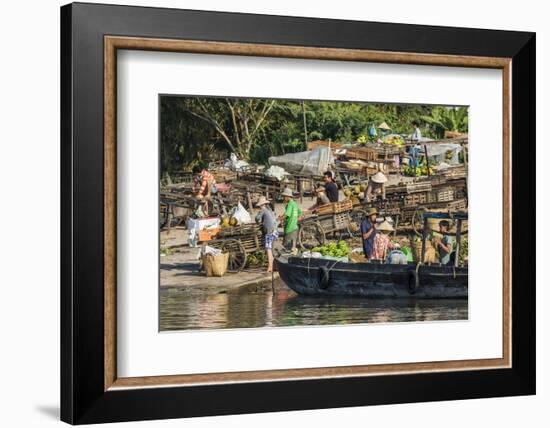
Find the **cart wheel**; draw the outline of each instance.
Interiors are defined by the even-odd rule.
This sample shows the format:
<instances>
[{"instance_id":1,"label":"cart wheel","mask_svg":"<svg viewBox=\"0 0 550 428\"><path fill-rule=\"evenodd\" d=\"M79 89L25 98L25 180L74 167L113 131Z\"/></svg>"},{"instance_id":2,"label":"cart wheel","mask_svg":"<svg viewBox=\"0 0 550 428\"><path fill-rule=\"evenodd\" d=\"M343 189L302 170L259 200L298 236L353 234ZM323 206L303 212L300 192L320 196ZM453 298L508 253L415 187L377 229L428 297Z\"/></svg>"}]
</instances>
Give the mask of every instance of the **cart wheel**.
<instances>
[{"instance_id":1,"label":"cart wheel","mask_svg":"<svg viewBox=\"0 0 550 428\"><path fill-rule=\"evenodd\" d=\"M315 247L324 245L325 241L325 233L323 227L317 222L313 222L309 221L302 224L299 231L299 245L303 250L310 249Z\"/></svg>"},{"instance_id":2,"label":"cart wheel","mask_svg":"<svg viewBox=\"0 0 550 428\"><path fill-rule=\"evenodd\" d=\"M242 270L245 266L246 262L246 252L242 244L239 240L229 239L224 241L221 245L221 251L229 253L228 266L228 272L238 272Z\"/></svg>"},{"instance_id":3,"label":"cart wheel","mask_svg":"<svg viewBox=\"0 0 550 428\"><path fill-rule=\"evenodd\" d=\"M350 219L350 225L349 227L350 235L355 236L360 236L360 229L363 218L367 216L367 212L362 209L354 209L349 213Z\"/></svg>"},{"instance_id":4,"label":"cart wheel","mask_svg":"<svg viewBox=\"0 0 550 428\"><path fill-rule=\"evenodd\" d=\"M422 236L423 224L423 217L424 215L427 211L427 209L423 207L418 207L413 214L411 222L412 227L416 235L421 237Z\"/></svg>"}]
</instances>

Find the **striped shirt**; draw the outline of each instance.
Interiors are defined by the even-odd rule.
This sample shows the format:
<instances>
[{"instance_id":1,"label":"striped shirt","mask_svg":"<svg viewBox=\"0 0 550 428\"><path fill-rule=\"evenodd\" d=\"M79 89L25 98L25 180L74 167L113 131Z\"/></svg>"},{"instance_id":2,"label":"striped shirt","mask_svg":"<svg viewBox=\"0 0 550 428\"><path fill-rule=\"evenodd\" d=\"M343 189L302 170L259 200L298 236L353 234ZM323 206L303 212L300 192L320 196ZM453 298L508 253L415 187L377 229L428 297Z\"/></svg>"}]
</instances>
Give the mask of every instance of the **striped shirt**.
<instances>
[{"instance_id":1,"label":"striped shirt","mask_svg":"<svg viewBox=\"0 0 550 428\"><path fill-rule=\"evenodd\" d=\"M201 182L200 187L197 193L199 194L206 195L210 194L212 186L216 184L215 178L212 174L205 170L201 174Z\"/></svg>"}]
</instances>

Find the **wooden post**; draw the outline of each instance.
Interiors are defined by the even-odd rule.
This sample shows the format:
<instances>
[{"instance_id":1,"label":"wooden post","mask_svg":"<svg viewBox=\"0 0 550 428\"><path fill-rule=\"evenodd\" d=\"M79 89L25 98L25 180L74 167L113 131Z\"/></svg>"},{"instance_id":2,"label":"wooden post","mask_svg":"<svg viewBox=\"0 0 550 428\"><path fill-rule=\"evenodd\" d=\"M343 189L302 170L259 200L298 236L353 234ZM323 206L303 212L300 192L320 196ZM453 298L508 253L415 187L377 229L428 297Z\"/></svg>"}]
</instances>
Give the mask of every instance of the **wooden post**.
<instances>
[{"instance_id":1,"label":"wooden post","mask_svg":"<svg viewBox=\"0 0 550 428\"><path fill-rule=\"evenodd\" d=\"M254 211L253 210L252 199L248 190L246 193L247 201L250 213L253 214Z\"/></svg>"},{"instance_id":2,"label":"wooden post","mask_svg":"<svg viewBox=\"0 0 550 428\"><path fill-rule=\"evenodd\" d=\"M394 230L394 237L396 236L397 232L397 230L399 222L399 214L397 214L396 217L395 225Z\"/></svg>"},{"instance_id":3,"label":"wooden post","mask_svg":"<svg viewBox=\"0 0 550 428\"><path fill-rule=\"evenodd\" d=\"M459 257L461 245L461 237L462 219L458 219L456 231L456 246L455 255L454 266L457 267L459 263Z\"/></svg>"},{"instance_id":4,"label":"wooden post","mask_svg":"<svg viewBox=\"0 0 550 428\"><path fill-rule=\"evenodd\" d=\"M424 149L426 160L427 172L428 178L431 175L429 169L429 160L428 155L427 146L428 145L424 144Z\"/></svg>"},{"instance_id":5,"label":"wooden post","mask_svg":"<svg viewBox=\"0 0 550 428\"><path fill-rule=\"evenodd\" d=\"M307 128L306 114L305 109L305 104L303 100L302 102L302 108L303 118L304 136L305 150L307 150L308 135Z\"/></svg>"},{"instance_id":6,"label":"wooden post","mask_svg":"<svg viewBox=\"0 0 550 428\"><path fill-rule=\"evenodd\" d=\"M421 254L421 262L424 263L425 258L426 242L427 232L428 218L424 216L423 223L422 241Z\"/></svg>"}]
</instances>

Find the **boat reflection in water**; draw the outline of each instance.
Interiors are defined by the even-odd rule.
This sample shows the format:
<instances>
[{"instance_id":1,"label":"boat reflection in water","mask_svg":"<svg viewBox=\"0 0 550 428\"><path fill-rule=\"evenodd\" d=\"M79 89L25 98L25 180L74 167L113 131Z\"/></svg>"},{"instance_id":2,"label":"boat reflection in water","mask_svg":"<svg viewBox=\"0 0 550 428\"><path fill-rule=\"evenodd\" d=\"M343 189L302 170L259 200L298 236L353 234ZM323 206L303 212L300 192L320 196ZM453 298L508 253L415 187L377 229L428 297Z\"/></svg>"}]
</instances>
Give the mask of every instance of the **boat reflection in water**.
<instances>
[{"instance_id":1,"label":"boat reflection in water","mask_svg":"<svg viewBox=\"0 0 550 428\"><path fill-rule=\"evenodd\" d=\"M267 292L247 293L230 293L218 294L190 293L180 289L162 289L160 299L160 331L199 329L247 328L290 326L341 325L345 324L461 320L468 320L468 301L464 299L427 300L418 298L410 299L371 299L333 296L329 298L300 296L289 290L283 284L278 284L276 293Z\"/></svg>"}]
</instances>

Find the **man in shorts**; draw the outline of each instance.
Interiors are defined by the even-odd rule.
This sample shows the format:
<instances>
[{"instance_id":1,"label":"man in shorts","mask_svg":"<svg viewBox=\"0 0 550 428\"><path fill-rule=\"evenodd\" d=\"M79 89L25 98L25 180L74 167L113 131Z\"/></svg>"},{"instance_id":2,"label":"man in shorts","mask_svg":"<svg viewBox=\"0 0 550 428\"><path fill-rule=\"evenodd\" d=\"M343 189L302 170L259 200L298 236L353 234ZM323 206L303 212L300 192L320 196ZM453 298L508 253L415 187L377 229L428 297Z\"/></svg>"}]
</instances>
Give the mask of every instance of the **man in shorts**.
<instances>
[{"instance_id":1,"label":"man in shorts","mask_svg":"<svg viewBox=\"0 0 550 428\"><path fill-rule=\"evenodd\" d=\"M273 243L278 239L277 221L274 213L270 207L268 199L261 195L256 205L261 208L256 217L256 222L261 223L264 236L264 248L265 248L268 260L268 265L267 272L273 272Z\"/></svg>"},{"instance_id":2,"label":"man in shorts","mask_svg":"<svg viewBox=\"0 0 550 428\"><path fill-rule=\"evenodd\" d=\"M298 218L302 215L302 211L293 197L293 191L289 188L285 188L282 195L286 204L285 210L279 219L284 225L284 239L283 244L287 250L291 251L294 255L297 251L298 231Z\"/></svg>"}]
</instances>

